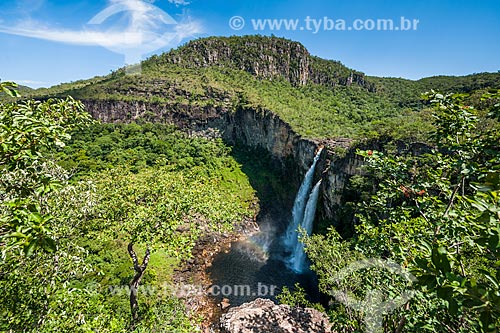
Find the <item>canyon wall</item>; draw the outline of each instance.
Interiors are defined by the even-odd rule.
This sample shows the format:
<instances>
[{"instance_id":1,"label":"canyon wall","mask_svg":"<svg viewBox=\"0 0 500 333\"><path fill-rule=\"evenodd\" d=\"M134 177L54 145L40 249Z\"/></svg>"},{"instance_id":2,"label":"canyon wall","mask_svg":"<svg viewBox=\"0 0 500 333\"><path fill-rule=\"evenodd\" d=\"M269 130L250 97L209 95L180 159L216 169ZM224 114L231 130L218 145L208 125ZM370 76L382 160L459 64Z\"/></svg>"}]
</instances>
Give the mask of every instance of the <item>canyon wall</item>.
<instances>
[{"instance_id":1,"label":"canyon wall","mask_svg":"<svg viewBox=\"0 0 500 333\"><path fill-rule=\"evenodd\" d=\"M107 101L88 101L83 101L92 116L105 122L128 122L140 119L155 122L162 122L171 123L184 130L193 133L210 129L217 129L225 142L231 145L241 145L254 149L262 149L268 152L274 162L273 165L279 170L294 192L285 194L292 200L319 147L324 147L315 175L316 180L323 179L321 189L321 196L318 203L317 216L320 220L333 224L339 223L338 209L343 201L343 195L348 177L358 172L361 161L350 149L350 140L342 139L321 141L306 139L295 133L290 126L271 111L242 108L232 111L212 107L198 108L189 106L152 104L141 102ZM338 150L344 152L343 157L337 155Z\"/></svg>"},{"instance_id":2,"label":"canyon wall","mask_svg":"<svg viewBox=\"0 0 500 333\"><path fill-rule=\"evenodd\" d=\"M367 80L364 73L350 69L337 61L327 60L312 56L302 44L282 38L258 36L248 36L244 37L225 37L207 38L191 41L185 46L162 55L153 60L172 64L187 68L197 68L217 66L225 68L230 68L247 72L257 77L273 80L280 77L295 86L301 86L310 83L323 85L328 87L357 85L369 91L376 91L375 85Z\"/></svg>"}]
</instances>

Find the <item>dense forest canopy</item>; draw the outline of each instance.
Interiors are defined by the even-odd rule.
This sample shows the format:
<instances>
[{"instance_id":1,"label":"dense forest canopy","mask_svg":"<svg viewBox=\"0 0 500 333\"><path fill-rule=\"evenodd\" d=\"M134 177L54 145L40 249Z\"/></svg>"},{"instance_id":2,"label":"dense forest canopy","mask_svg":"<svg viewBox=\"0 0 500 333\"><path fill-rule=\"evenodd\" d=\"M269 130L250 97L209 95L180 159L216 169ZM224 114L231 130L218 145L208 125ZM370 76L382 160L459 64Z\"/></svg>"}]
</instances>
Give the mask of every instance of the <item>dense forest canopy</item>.
<instances>
[{"instance_id":1,"label":"dense forest canopy","mask_svg":"<svg viewBox=\"0 0 500 333\"><path fill-rule=\"evenodd\" d=\"M352 178L349 183L360 194L356 200L347 203L356 214L352 233L343 240L337 230L331 228L326 235L316 235L305 239L307 252L320 279L320 286L324 292L333 296L333 291L338 290L359 301L370 290L382 290L395 299L407 290L414 289L411 300L403 300L398 311L384 313L384 331L412 331L464 332L468 331L497 332L499 327L500 311L500 134L498 126L488 129L479 127L481 115L470 106L463 104L464 95L444 95L433 92L425 96L435 106L434 121L436 129L428 139L436 145L430 150L415 154L410 152L399 154L394 151L357 151L365 159L364 174ZM366 323L367 327L376 324L376 318L369 317L370 311L353 313L347 304L337 297L329 309L330 316L342 331L353 332L361 328L360 323ZM372 258L380 258L387 262L397 263L414 275L413 283L390 270L381 269L382 265L373 265ZM495 104L484 117L498 122L500 106L498 94L484 96L493 99ZM368 260L363 269L352 271L341 278L332 278L355 262L363 262ZM293 297L286 295L291 304L308 304L300 295Z\"/></svg>"},{"instance_id":2,"label":"dense forest canopy","mask_svg":"<svg viewBox=\"0 0 500 333\"><path fill-rule=\"evenodd\" d=\"M109 125L92 122L78 101L66 100L28 101L1 105L1 199L1 285L2 300L0 330L48 332L59 331L87 332L92 330L119 332L128 331L131 326L140 331L194 332L196 321L185 312L183 305L172 293L164 292L161 297L144 298L139 315L143 319L139 325L131 324L127 292L113 289L127 287L132 275L126 245L133 241L141 254L147 247L153 252L142 283L156 290L163 290L172 284L173 269L183 260L189 259L196 240L206 232L231 230L235 224L254 214L250 206L255 202L254 192L240 166L229 154L231 149L217 139L191 138L168 125L148 124Z\"/></svg>"},{"instance_id":3,"label":"dense forest canopy","mask_svg":"<svg viewBox=\"0 0 500 333\"><path fill-rule=\"evenodd\" d=\"M337 331L351 332L363 331L369 309L354 311L337 299L331 290L339 290L358 300L377 287L394 297L411 287L413 296L395 311L382 314L384 332L498 332L500 321L500 229L499 73L483 73L460 77L437 76L414 81L397 78L368 77L337 62L312 57L302 45L281 38L252 36L202 39L142 62L142 75L126 75L125 68L104 76L37 90L19 89L14 83L0 81L0 251L1 331L52 332L195 332L204 319L186 311L183 301L168 292L150 297L139 295L139 308L130 316L129 289L121 293L114 287L128 285L140 265L134 257L144 258L141 284L157 290L174 283L174 270L192 258L192 249L200 238L211 232L229 232L244 220L252 220L258 209L257 193L230 148L220 138L189 135L149 114L135 122L107 124L92 120L83 103L90 101L142 102L181 112L210 108L227 113L240 109L271 110L304 137L319 139L343 136L355 140L353 145L380 142L382 150L357 150L364 163L361 172L347 181L351 197L343 208L351 218L345 221L343 230L330 228L327 232L302 239L324 295L329 296L329 303L312 304L300 285L294 290L285 289L279 298L285 304L316 307L328 314ZM413 283L373 268L361 270L341 279L337 273L352 263L374 257L397 263L415 277ZM394 149L394 142L423 142L426 150L417 154ZM218 57L205 58L208 51Z\"/></svg>"}]
</instances>

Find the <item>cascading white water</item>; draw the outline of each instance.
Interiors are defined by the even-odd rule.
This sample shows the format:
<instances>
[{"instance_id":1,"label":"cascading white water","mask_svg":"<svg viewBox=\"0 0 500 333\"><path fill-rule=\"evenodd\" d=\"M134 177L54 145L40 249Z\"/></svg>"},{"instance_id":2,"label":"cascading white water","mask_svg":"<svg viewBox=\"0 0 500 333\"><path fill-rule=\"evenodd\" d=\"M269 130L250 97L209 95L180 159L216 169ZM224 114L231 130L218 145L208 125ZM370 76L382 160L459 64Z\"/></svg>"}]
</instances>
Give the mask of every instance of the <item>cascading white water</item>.
<instances>
[{"instance_id":1,"label":"cascading white water","mask_svg":"<svg viewBox=\"0 0 500 333\"><path fill-rule=\"evenodd\" d=\"M311 193L312 183L314 176L315 168L320 156L322 149L320 149L315 156L311 166L307 172L296 196L292 212L292 220L288 227L284 237L284 244L292 253L289 263L293 270L294 264L295 250L298 245L302 245L298 239L297 229L303 223L305 214L306 206Z\"/></svg>"},{"instance_id":2,"label":"cascading white water","mask_svg":"<svg viewBox=\"0 0 500 333\"><path fill-rule=\"evenodd\" d=\"M303 220L300 226L305 231L307 235L311 235L316 211L316 207L319 194L320 184L321 186L321 180L319 180L314 187L308 199L305 211ZM290 258L290 264L293 270L300 273L304 270L305 266L305 258L304 247L301 241L297 241L297 243Z\"/></svg>"},{"instance_id":3,"label":"cascading white water","mask_svg":"<svg viewBox=\"0 0 500 333\"><path fill-rule=\"evenodd\" d=\"M294 249L298 241L297 230L303 219L306 205L312 186L315 168L320 156L322 149L320 149L315 156L312 164L308 171L307 171L303 181L297 193L292 211L292 221L288 226L287 230L285 234L284 241L285 246L290 249Z\"/></svg>"},{"instance_id":4,"label":"cascading white water","mask_svg":"<svg viewBox=\"0 0 500 333\"><path fill-rule=\"evenodd\" d=\"M311 189L315 185L313 179L320 155L319 151L314 158L297 194L293 210L294 219L289 221L288 233L284 233L281 227L283 218L281 209L269 209L275 202L271 200L263 202L266 214L259 214L258 221L260 232L248 237L240 239L231 243L231 249L220 253L215 257L212 265L208 270L214 285L245 285L250 287L252 291L258 291L259 284L275 285L280 288L286 286L292 290L294 285L298 283L305 287L306 292L316 300L320 299L314 274L308 274L306 264L298 264L294 262L306 262L305 256L297 255L298 234L297 230L301 225L311 230L313 222L315 203L318 199L319 185L316 185L312 196ZM260 293L246 294L234 293L226 296L232 305L239 305L254 300ZM281 239L275 239L279 235ZM300 252L304 249L300 247Z\"/></svg>"}]
</instances>

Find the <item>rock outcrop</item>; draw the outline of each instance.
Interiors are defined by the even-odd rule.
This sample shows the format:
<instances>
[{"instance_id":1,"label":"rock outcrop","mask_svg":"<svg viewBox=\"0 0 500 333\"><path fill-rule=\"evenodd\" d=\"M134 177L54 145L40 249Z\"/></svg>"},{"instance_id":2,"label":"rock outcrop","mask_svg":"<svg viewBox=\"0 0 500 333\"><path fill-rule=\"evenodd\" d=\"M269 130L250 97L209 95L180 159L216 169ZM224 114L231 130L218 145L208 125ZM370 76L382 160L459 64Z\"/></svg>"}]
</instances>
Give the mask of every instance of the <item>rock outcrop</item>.
<instances>
[{"instance_id":1,"label":"rock outcrop","mask_svg":"<svg viewBox=\"0 0 500 333\"><path fill-rule=\"evenodd\" d=\"M309 80L310 56L306 48L299 43L280 38L274 38L259 36L249 36L234 38L206 38L191 42L178 50L165 54L165 60L183 66L196 67L222 66L245 71L257 76L269 79L282 77L295 85L305 85Z\"/></svg>"},{"instance_id":2,"label":"rock outcrop","mask_svg":"<svg viewBox=\"0 0 500 333\"><path fill-rule=\"evenodd\" d=\"M365 74L348 68L338 61L327 60L312 56L302 44L284 38L261 36L244 36L242 37L223 37L205 38L193 41L178 49L162 55L161 60L165 62L193 68L216 66L245 71L260 78L271 79L282 78L297 86L313 83L332 87L337 86L343 86L358 85L370 91L375 91L375 85L365 79Z\"/></svg>"},{"instance_id":3,"label":"rock outcrop","mask_svg":"<svg viewBox=\"0 0 500 333\"><path fill-rule=\"evenodd\" d=\"M326 315L314 309L308 308L291 307L287 305L277 305L273 301L266 299L256 299L256 300L231 309L220 318L220 328L222 333L322 333L331 333L331 326Z\"/></svg>"},{"instance_id":4,"label":"rock outcrop","mask_svg":"<svg viewBox=\"0 0 500 333\"><path fill-rule=\"evenodd\" d=\"M139 102L85 100L85 106L94 118L107 122L128 122L140 119L156 122L162 122L171 123L189 132L203 131L209 129L216 129L228 144L238 144L255 149L261 149L267 151L273 160L276 168L280 170L291 187L297 190L314 157L315 152L319 146L326 146L317 170L316 179L322 178L321 196L318 203L318 217L334 224L338 223L337 208L342 204L344 187L348 178L356 172L362 161L352 153L348 153L343 157L339 157L336 152L338 148L349 151L351 141L347 139L339 139L323 141L303 138L293 130L291 126L271 111L262 109L240 108L234 111L229 109L209 107L199 108L176 105L170 105ZM292 191L288 194L288 201L293 200L296 192Z\"/></svg>"}]
</instances>

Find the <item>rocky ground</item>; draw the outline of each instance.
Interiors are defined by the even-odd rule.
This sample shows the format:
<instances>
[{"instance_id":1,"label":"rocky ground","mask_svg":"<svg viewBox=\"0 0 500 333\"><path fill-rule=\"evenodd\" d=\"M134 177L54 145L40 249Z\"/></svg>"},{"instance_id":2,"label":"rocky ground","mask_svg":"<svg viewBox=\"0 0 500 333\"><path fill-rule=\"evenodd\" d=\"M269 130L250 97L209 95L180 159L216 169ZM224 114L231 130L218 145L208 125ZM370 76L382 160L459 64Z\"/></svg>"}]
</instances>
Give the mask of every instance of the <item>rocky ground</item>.
<instances>
[{"instance_id":1,"label":"rocky ground","mask_svg":"<svg viewBox=\"0 0 500 333\"><path fill-rule=\"evenodd\" d=\"M198 241L193 251L193 259L186 262L179 268L175 271L174 278L176 286L180 286L184 292L177 295L183 299L187 310L194 318L203 318L200 326L201 332L218 332L218 324L220 316L229 309L230 304L224 300L219 304L214 298L209 296L209 290L212 284L209 276L206 271L212 264L214 257L221 252L229 252L232 243L244 237L247 237L259 231L259 228L255 220L249 220L244 221L230 233L225 233L209 232Z\"/></svg>"},{"instance_id":2,"label":"rocky ground","mask_svg":"<svg viewBox=\"0 0 500 333\"><path fill-rule=\"evenodd\" d=\"M314 309L308 308L291 307L287 305L278 305L268 299L263 299L259 298L252 302L246 303L238 307L232 308L226 313L221 316L220 323L221 333L255 333L259 332L266 333L331 333L331 326L326 315Z\"/></svg>"},{"instance_id":3,"label":"rocky ground","mask_svg":"<svg viewBox=\"0 0 500 333\"><path fill-rule=\"evenodd\" d=\"M243 222L230 233L207 232L197 243L193 251L193 258L177 269L174 275L174 281L177 287L181 287L185 291L178 295L184 300L187 310L195 320L200 319L200 332L207 333L256 333L260 332L273 333L328 333L332 332L326 315L314 309L306 308L293 308L287 305L278 305L268 299L260 299L232 308L227 299L219 302L209 295L209 291L212 284L207 270L211 265L216 255L222 252L228 252L231 247L231 243L254 234L260 230L254 218Z\"/></svg>"}]
</instances>

